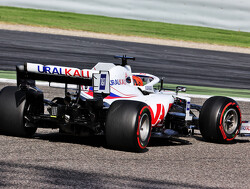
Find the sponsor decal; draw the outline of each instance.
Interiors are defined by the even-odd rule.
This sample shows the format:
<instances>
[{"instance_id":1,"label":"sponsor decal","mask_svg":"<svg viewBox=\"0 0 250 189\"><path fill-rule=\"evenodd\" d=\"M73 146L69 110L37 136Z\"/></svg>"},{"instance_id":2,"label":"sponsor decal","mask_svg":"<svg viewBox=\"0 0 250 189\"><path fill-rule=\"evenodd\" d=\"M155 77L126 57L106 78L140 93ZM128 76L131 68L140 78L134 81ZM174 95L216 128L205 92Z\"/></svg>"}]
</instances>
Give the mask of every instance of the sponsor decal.
<instances>
[{"instance_id":1,"label":"sponsor decal","mask_svg":"<svg viewBox=\"0 0 250 189\"><path fill-rule=\"evenodd\" d=\"M243 124L241 130L250 131L250 126L243 126Z\"/></svg>"},{"instance_id":2,"label":"sponsor decal","mask_svg":"<svg viewBox=\"0 0 250 189\"><path fill-rule=\"evenodd\" d=\"M186 106L186 110L189 111L190 109L190 102L187 102Z\"/></svg>"},{"instance_id":3,"label":"sponsor decal","mask_svg":"<svg viewBox=\"0 0 250 189\"><path fill-rule=\"evenodd\" d=\"M110 85L126 85L127 83L125 79L117 79L113 80L110 80Z\"/></svg>"},{"instance_id":4,"label":"sponsor decal","mask_svg":"<svg viewBox=\"0 0 250 189\"><path fill-rule=\"evenodd\" d=\"M56 67L52 68L54 67L44 66L38 65L38 68L37 69L39 73L55 74L62 75L62 68L58 68Z\"/></svg>"},{"instance_id":5,"label":"sponsor decal","mask_svg":"<svg viewBox=\"0 0 250 189\"><path fill-rule=\"evenodd\" d=\"M153 90L153 86L145 86L145 90L152 91Z\"/></svg>"},{"instance_id":6,"label":"sponsor decal","mask_svg":"<svg viewBox=\"0 0 250 189\"><path fill-rule=\"evenodd\" d=\"M63 75L77 77L86 77L88 78L90 74L89 75L89 70L82 70L74 68L69 68L54 66L49 66L37 65L37 71L40 73L50 74Z\"/></svg>"},{"instance_id":7,"label":"sponsor decal","mask_svg":"<svg viewBox=\"0 0 250 189\"><path fill-rule=\"evenodd\" d=\"M100 81L100 88L98 89L102 90L105 90L106 80L106 74L101 74Z\"/></svg>"}]
</instances>

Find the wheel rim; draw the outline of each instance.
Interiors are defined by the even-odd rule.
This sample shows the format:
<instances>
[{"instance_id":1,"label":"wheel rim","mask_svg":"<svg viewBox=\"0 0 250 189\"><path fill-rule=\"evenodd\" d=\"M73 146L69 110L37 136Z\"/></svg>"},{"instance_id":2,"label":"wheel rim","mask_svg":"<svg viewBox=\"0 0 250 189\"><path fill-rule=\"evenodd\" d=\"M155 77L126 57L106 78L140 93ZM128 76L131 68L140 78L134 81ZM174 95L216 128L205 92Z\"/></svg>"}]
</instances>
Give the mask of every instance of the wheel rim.
<instances>
[{"instance_id":1,"label":"wheel rim","mask_svg":"<svg viewBox=\"0 0 250 189\"><path fill-rule=\"evenodd\" d=\"M229 135L234 133L237 128L238 124L238 114L236 110L232 108L225 112L227 113L224 114L223 121L223 127L226 134L230 134Z\"/></svg>"},{"instance_id":2,"label":"wheel rim","mask_svg":"<svg viewBox=\"0 0 250 189\"><path fill-rule=\"evenodd\" d=\"M149 117L146 113L142 115L140 122L140 127L139 132L140 138L142 142L146 140L147 140L150 127L149 122Z\"/></svg>"}]
</instances>

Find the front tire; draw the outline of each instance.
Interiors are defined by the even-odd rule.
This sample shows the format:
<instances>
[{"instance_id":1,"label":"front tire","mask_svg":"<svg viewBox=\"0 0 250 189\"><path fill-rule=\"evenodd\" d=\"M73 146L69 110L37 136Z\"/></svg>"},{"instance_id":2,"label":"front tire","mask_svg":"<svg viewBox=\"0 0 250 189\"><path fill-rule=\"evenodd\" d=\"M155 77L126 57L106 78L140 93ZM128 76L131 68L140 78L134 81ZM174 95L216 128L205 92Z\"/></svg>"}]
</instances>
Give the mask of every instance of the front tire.
<instances>
[{"instance_id":1,"label":"front tire","mask_svg":"<svg viewBox=\"0 0 250 189\"><path fill-rule=\"evenodd\" d=\"M116 101L110 106L107 117L106 122L106 139L108 146L115 149L133 151L139 152L146 148L149 142L150 137L151 133L151 116L149 108L145 103L140 102L136 101L132 101L120 100L121 101Z\"/></svg>"},{"instance_id":2,"label":"front tire","mask_svg":"<svg viewBox=\"0 0 250 189\"><path fill-rule=\"evenodd\" d=\"M13 86L10 86L3 88L0 93L0 133L7 135L22 137L29 137L33 136L36 131L36 128L29 127L25 127L26 122L24 118L26 101L25 96L26 95L21 93L23 92L16 93L17 91L17 87ZM17 97L20 101L18 103Z\"/></svg>"},{"instance_id":3,"label":"front tire","mask_svg":"<svg viewBox=\"0 0 250 189\"><path fill-rule=\"evenodd\" d=\"M204 139L207 141L222 143L228 142L233 140L237 135L239 132L241 124L241 114L239 106L236 101L230 98L217 96L216 96L209 98L204 104L200 114L199 123L200 131Z\"/></svg>"}]
</instances>

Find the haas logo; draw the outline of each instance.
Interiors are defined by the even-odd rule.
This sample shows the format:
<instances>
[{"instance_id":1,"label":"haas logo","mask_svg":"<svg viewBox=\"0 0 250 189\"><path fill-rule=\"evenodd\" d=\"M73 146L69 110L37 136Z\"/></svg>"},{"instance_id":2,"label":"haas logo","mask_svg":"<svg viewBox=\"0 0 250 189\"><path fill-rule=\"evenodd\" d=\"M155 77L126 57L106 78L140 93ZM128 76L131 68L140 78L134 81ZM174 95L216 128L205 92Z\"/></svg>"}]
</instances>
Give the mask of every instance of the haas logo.
<instances>
[{"instance_id":1,"label":"haas logo","mask_svg":"<svg viewBox=\"0 0 250 189\"><path fill-rule=\"evenodd\" d=\"M165 109L163 105L164 104L157 104L156 114L154 116L154 113L151 107L150 106L150 111L152 119L152 126L156 126L161 122L163 121L165 114Z\"/></svg>"}]
</instances>

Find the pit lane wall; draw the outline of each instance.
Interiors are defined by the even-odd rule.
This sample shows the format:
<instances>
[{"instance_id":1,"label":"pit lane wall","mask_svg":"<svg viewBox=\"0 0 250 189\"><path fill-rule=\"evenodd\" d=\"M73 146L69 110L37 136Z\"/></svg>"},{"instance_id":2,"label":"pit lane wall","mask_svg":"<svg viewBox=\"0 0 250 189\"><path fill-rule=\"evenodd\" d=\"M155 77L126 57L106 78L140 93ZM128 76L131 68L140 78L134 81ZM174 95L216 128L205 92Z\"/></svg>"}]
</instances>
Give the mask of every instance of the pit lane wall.
<instances>
[{"instance_id":1,"label":"pit lane wall","mask_svg":"<svg viewBox=\"0 0 250 189\"><path fill-rule=\"evenodd\" d=\"M67 0L0 0L0 5L42 9L49 10L72 12L87 14L102 15L107 16L142 20L157 21L169 23L182 24L225 29L239 31L245 31L250 32L250 24L249 20L250 16L250 0L174 0L73 0L75 1Z\"/></svg>"}]
</instances>

